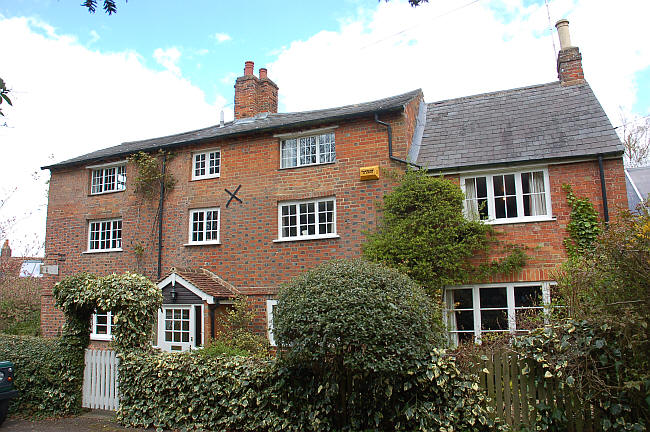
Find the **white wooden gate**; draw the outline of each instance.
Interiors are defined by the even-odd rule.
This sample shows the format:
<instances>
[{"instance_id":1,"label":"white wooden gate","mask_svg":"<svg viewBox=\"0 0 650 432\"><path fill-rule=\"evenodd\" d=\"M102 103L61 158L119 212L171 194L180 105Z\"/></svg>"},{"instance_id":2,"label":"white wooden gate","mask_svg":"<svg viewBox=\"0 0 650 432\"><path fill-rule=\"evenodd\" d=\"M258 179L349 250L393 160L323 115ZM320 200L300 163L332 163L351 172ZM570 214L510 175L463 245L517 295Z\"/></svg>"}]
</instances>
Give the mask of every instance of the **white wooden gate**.
<instances>
[{"instance_id":1,"label":"white wooden gate","mask_svg":"<svg viewBox=\"0 0 650 432\"><path fill-rule=\"evenodd\" d=\"M109 410L115 410L119 407L118 390L118 369L119 361L114 350L106 350L86 349L85 354L85 364L83 388L82 406L87 408Z\"/></svg>"}]
</instances>

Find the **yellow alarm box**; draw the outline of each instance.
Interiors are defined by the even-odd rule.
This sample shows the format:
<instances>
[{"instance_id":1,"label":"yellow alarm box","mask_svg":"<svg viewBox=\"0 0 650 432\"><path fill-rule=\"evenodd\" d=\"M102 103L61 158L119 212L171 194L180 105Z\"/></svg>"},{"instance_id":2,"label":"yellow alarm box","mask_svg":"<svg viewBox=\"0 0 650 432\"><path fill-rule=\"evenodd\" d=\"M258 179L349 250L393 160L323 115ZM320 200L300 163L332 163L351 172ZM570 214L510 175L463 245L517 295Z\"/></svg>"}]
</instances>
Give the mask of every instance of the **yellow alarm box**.
<instances>
[{"instance_id":1,"label":"yellow alarm box","mask_svg":"<svg viewBox=\"0 0 650 432\"><path fill-rule=\"evenodd\" d=\"M361 167L360 170L360 180L364 181L367 180L374 180L379 179L380 175L379 166L371 166L367 167Z\"/></svg>"}]
</instances>

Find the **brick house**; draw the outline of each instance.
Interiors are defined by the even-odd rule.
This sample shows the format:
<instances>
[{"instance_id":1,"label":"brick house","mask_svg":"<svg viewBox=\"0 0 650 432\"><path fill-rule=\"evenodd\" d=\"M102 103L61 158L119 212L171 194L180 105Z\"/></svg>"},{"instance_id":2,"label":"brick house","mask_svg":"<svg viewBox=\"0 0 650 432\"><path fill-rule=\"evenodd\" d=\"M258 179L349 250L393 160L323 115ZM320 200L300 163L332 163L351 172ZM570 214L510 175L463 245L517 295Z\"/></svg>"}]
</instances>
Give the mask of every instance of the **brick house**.
<instances>
[{"instance_id":1,"label":"brick house","mask_svg":"<svg viewBox=\"0 0 650 432\"><path fill-rule=\"evenodd\" d=\"M553 269L567 257L562 243L569 211L560 185L571 182L577 194L589 197L604 217L615 208L627 206L621 144L608 119L583 76L579 49L570 45L567 20L557 23L563 45L558 57L558 82L426 104L420 90L375 101L336 108L296 113L277 113L278 88L262 68L255 77L252 62L246 62L244 73L235 83L235 120L207 128L170 136L122 144L45 167L51 171L46 240L46 264L57 264L59 275L46 275L42 304L42 334L57 335L63 318L53 305L52 285L61 278L83 270L99 274L130 270L140 272L157 281L165 300L159 315L158 346L172 351L203 345L215 332L215 316L230 306L235 295L247 295L256 313L255 330L267 333L278 285L328 259L358 256L365 232L377 225L377 204L394 184L379 168L406 169L408 163L457 180L467 195L466 214L496 225L512 241L529 247L530 260L521 273L473 286L449 287L445 293L452 341L480 337L484 331L516 331L518 311L542 307L539 299L548 299ZM134 190L135 167L125 157L139 151L153 152L160 149L173 152L174 157L165 161L165 170L177 180L175 187L165 193L163 204L141 198ZM110 339L110 313L98 313L93 319L93 339Z\"/></svg>"}]
</instances>

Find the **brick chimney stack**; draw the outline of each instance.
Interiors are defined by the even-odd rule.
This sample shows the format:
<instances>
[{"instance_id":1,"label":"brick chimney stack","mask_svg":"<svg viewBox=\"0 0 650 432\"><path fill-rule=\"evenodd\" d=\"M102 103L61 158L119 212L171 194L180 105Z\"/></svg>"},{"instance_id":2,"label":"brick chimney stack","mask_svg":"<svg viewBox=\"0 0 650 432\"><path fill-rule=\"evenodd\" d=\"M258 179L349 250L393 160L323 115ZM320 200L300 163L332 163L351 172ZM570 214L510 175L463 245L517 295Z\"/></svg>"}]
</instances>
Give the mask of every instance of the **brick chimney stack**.
<instances>
[{"instance_id":1,"label":"brick chimney stack","mask_svg":"<svg viewBox=\"0 0 650 432\"><path fill-rule=\"evenodd\" d=\"M557 67L558 75L561 85L566 86L585 83L582 65L582 57L578 48L571 45L569 29L569 21L566 19L561 19L555 24L560 42L560 49L557 60Z\"/></svg>"},{"instance_id":2,"label":"brick chimney stack","mask_svg":"<svg viewBox=\"0 0 650 432\"><path fill-rule=\"evenodd\" d=\"M278 87L273 81L268 78L266 68L259 68L259 78L254 75L254 62L250 61L246 61L243 76L237 78L235 85L234 116L235 120L243 118L251 117L264 112L277 113L278 105Z\"/></svg>"},{"instance_id":3,"label":"brick chimney stack","mask_svg":"<svg viewBox=\"0 0 650 432\"><path fill-rule=\"evenodd\" d=\"M0 256L3 258L10 258L12 253L11 249L9 245L9 242L6 238L5 241L0 251Z\"/></svg>"}]
</instances>

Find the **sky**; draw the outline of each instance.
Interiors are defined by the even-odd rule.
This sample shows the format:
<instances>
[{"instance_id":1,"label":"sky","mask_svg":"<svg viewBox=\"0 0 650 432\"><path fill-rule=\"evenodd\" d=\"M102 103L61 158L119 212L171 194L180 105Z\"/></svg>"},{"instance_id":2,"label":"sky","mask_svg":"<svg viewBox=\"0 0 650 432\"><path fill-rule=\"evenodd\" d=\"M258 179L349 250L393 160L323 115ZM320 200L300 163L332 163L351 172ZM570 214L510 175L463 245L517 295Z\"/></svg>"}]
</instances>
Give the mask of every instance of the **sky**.
<instances>
[{"instance_id":1,"label":"sky","mask_svg":"<svg viewBox=\"0 0 650 432\"><path fill-rule=\"evenodd\" d=\"M182 2L175 0L117 0L118 14L90 13L76 1L60 0L0 0L0 76L11 90L13 106L1 105L5 117L0 117L0 231L5 227L15 255L36 253L44 242L48 171L39 167L124 142L167 135L217 124L222 110L227 120L232 117L235 78L242 75L245 60L255 61L255 71L266 66L269 76L279 87L279 112L317 109L373 100L421 88L427 102L556 81L556 53L560 46L553 26L559 18L569 18L572 43L581 50L585 75L615 127L621 125L621 115L633 119L650 115L650 40L646 28L650 2L643 0L548 0L548 8L544 0L435 0L414 9L406 1L348 0L249 0L245 2L214 0Z\"/></svg>"}]
</instances>

